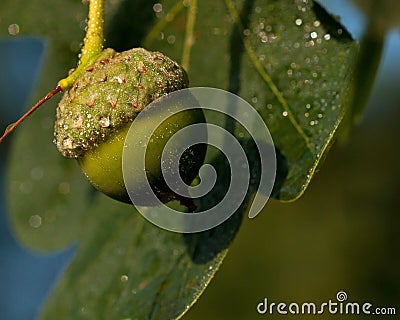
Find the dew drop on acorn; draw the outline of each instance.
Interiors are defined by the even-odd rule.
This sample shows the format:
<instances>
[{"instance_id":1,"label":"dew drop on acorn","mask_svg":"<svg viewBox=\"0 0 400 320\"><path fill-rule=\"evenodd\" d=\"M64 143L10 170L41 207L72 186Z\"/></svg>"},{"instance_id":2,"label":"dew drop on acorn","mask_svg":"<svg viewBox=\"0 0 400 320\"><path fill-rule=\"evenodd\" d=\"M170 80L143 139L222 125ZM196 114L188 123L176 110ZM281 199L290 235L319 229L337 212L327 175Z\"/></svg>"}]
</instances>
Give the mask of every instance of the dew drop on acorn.
<instances>
[{"instance_id":1,"label":"dew drop on acorn","mask_svg":"<svg viewBox=\"0 0 400 320\"><path fill-rule=\"evenodd\" d=\"M9 34L14 36L18 34L19 34L20 30L20 29L19 25L14 23L15 24L10 24L8 28L8 32Z\"/></svg>"}]
</instances>

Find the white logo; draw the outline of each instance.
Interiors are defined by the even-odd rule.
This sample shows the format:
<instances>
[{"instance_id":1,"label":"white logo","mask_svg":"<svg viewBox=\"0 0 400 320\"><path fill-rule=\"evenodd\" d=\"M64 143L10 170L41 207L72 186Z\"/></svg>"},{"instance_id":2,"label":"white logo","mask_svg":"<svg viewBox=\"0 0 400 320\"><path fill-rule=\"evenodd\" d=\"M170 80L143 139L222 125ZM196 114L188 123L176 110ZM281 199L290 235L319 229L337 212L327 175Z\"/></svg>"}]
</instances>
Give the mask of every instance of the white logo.
<instances>
[{"instance_id":1,"label":"white logo","mask_svg":"<svg viewBox=\"0 0 400 320\"><path fill-rule=\"evenodd\" d=\"M347 293L343 291L339 291L336 296L337 300L340 302L346 301L348 297L347 298Z\"/></svg>"},{"instance_id":2,"label":"white logo","mask_svg":"<svg viewBox=\"0 0 400 320\"><path fill-rule=\"evenodd\" d=\"M238 96L223 90L203 87L205 88L191 88L172 92L147 106L136 118L133 122L128 133L123 154L123 171L125 185L131 200L135 207L147 220L164 229L181 233L192 233L208 230L220 224L226 220L240 207L247 193L250 183L250 166L244 150L236 137L224 128L211 123L199 123L190 125L176 132L164 147L161 160L162 166L162 172L165 180L170 189L177 194L194 199L203 196L212 190L217 180L217 174L212 164L205 163L201 168L199 174L201 181L197 186L187 186L179 176L178 172L179 160L185 150L191 146L202 143L215 147L223 153L229 163L231 175L229 188L221 201L211 208L200 212L188 213L178 211L171 208L161 202L154 193L146 177L145 164L146 147L155 129L170 116L184 110L194 109L200 107L204 110L210 110L229 116L239 123L244 128L254 141L261 159L260 180L258 188L249 210L249 217L253 218L262 210L268 200L274 184L276 171L276 157L272 139L268 129L262 118L252 106ZM139 155L137 150L129 147L133 144L137 145L138 135L136 129L137 122L154 114L157 106L157 124L151 128L147 128L145 133L140 132L142 150ZM137 187L133 193L129 185L137 184L138 174L143 185L138 192ZM143 203L143 198L158 205L150 207L139 205ZM197 100L198 105L181 103L194 98Z\"/></svg>"}]
</instances>

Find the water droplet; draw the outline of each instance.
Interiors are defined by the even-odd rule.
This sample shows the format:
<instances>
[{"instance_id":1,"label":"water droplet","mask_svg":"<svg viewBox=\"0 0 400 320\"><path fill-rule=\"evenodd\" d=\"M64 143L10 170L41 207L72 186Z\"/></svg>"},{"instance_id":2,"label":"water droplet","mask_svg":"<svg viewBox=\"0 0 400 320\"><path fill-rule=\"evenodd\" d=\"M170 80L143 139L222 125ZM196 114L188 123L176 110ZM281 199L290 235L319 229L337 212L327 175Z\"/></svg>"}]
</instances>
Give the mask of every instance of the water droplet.
<instances>
[{"instance_id":1,"label":"water droplet","mask_svg":"<svg viewBox=\"0 0 400 320\"><path fill-rule=\"evenodd\" d=\"M82 128L83 126L84 121L83 117L79 116L73 119L73 123L72 124L73 128L78 129Z\"/></svg>"},{"instance_id":2,"label":"water droplet","mask_svg":"<svg viewBox=\"0 0 400 320\"><path fill-rule=\"evenodd\" d=\"M130 278L126 275L122 275L120 279L121 279L121 282L127 282L129 279Z\"/></svg>"},{"instance_id":3,"label":"water droplet","mask_svg":"<svg viewBox=\"0 0 400 320\"><path fill-rule=\"evenodd\" d=\"M31 182L29 181L25 181L20 184L19 188L22 193L29 194L32 192L33 187Z\"/></svg>"},{"instance_id":4,"label":"water droplet","mask_svg":"<svg viewBox=\"0 0 400 320\"><path fill-rule=\"evenodd\" d=\"M330 34L325 34L324 37L325 40L329 41L331 38Z\"/></svg>"},{"instance_id":5,"label":"water droplet","mask_svg":"<svg viewBox=\"0 0 400 320\"><path fill-rule=\"evenodd\" d=\"M314 39L318 37L317 31L316 33L315 31L310 34L310 35L312 39Z\"/></svg>"},{"instance_id":6,"label":"water droplet","mask_svg":"<svg viewBox=\"0 0 400 320\"><path fill-rule=\"evenodd\" d=\"M268 36L264 33L266 32L261 32L259 33L259 37L260 37L262 42L265 43L267 43L269 40Z\"/></svg>"},{"instance_id":7,"label":"water droplet","mask_svg":"<svg viewBox=\"0 0 400 320\"><path fill-rule=\"evenodd\" d=\"M212 29L212 34L215 35L219 35L221 32L220 28L216 27Z\"/></svg>"},{"instance_id":8,"label":"water droplet","mask_svg":"<svg viewBox=\"0 0 400 320\"><path fill-rule=\"evenodd\" d=\"M157 13L158 13L162 12L163 8L162 9L162 5L161 3L157 3L153 5L153 11Z\"/></svg>"},{"instance_id":9,"label":"water droplet","mask_svg":"<svg viewBox=\"0 0 400 320\"><path fill-rule=\"evenodd\" d=\"M109 117L107 116L103 116L99 119L99 123L101 127L106 128L110 126L111 122Z\"/></svg>"},{"instance_id":10,"label":"water droplet","mask_svg":"<svg viewBox=\"0 0 400 320\"><path fill-rule=\"evenodd\" d=\"M305 47L313 47L315 44L316 43L312 40L310 41L305 43Z\"/></svg>"},{"instance_id":11,"label":"water droplet","mask_svg":"<svg viewBox=\"0 0 400 320\"><path fill-rule=\"evenodd\" d=\"M42 168L40 167L36 167L31 170L30 175L33 180L41 180L43 178L44 174L44 172Z\"/></svg>"},{"instance_id":12,"label":"water droplet","mask_svg":"<svg viewBox=\"0 0 400 320\"><path fill-rule=\"evenodd\" d=\"M58 190L60 194L65 195L69 194L70 190L70 184L66 182L63 182L59 184Z\"/></svg>"},{"instance_id":13,"label":"water droplet","mask_svg":"<svg viewBox=\"0 0 400 320\"><path fill-rule=\"evenodd\" d=\"M299 18L295 20L295 24L298 26L301 26L303 22L302 19Z\"/></svg>"},{"instance_id":14,"label":"water droplet","mask_svg":"<svg viewBox=\"0 0 400 320\"><path fill-rule=\"evenodd\" d=\"M167 42L170 44L174 44L176 40L176 37L174 35L170 35L169 37L168 35Z\"/></svg>"},{"instance_id":15,"label":"water droplet","mask_svg":"<svg viewBox=\"0 0 400 320\"><path fill-rule=\"evenodd\" d=\"M10 24L8 28L8 32L9 34L14 36L18 34L19 34L20 30L20 29L19 25L14 23L15 24Z\"/></svg>"},{"instance_id":16,"label":"water droplet","mask_svg":"<svg viewBox=\"0 0 400 320\"><path fill-rule=\"evenodd\" d=\"M11 128L14 124L14 122L12 123L10 123L6 128L4 132L5 133L11 129Z\"/></svg>"},{"instance_id":17,"label":"water droplet","mask_svg":"<svg viewBox=\"0 0 400 320\"><path fill-rule=\"evenodd\" d=\"M34 228L38 228L40 227L42 223L42 219L41 216L36 214L37 215L32 215L29 219L29 225Z\"/></svg>"},{"instance_id":18,"label":"water droplet","mask_svg":"<svg viewBox=\"0 0 400 320\"><path fill-rule=\"evenodd\" d=\"M289 112L285 111L281 114L285 117L289 114L287 113Z\"/></svg>"},{"instance_id":19,"label":"water droplet","mask_svg":"<svg viewBox=\"0 0 400 320\"><path fill-rule=\"evenodd\" d=\"M69 138L65 138L62 142L62 149L73 149L75 148L75 144L73 140L72 139L68 137Z\"/></svg>"}]
</instances>

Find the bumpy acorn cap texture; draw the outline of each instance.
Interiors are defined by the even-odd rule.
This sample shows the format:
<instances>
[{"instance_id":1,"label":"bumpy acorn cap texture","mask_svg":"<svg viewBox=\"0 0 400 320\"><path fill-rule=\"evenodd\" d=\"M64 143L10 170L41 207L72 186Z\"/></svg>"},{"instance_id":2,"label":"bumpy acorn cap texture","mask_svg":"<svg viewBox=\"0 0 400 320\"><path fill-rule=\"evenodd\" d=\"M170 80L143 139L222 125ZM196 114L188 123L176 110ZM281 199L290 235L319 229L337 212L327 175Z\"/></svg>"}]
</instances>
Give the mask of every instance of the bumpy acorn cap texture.
<instances>
[{"instance_id":1,"label":"bumpy acorn cap texture","mask_svg":"<svg viewBox=\"0 0 400 320\"><path fill-rule=\"evenodd\" d=\"M118 54L112 49L105 49L92 66L88 67L71 88L65 92L57 108L57 118L54 131L55 137L54 141L61 154L70 158L76 158L84 155L86 151L94 148L123 127L132 122L138 113L150 103L160 97L173 91L188 87L188 80L184 69L171 59L158 52L151 52L141 48L135 48Z\"/></svg>"}]
</instances>

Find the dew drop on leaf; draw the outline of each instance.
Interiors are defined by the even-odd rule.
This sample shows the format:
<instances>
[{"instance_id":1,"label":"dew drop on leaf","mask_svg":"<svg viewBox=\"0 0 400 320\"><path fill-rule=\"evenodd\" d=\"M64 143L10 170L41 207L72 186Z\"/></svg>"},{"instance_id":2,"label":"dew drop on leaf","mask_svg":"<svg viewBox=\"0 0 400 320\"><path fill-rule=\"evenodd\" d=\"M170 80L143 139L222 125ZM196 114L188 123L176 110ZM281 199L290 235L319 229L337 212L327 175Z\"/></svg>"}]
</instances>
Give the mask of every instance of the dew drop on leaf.
<instances>
[{"instance_id":1,"label":"dew drop on leaf","mask_svg":"<svg viewBox=\"0 0 400 320\"><path fill-rule=\"evenodd\" d=\"M36 214L37 215L32 215L29 219L29 225L34 228L38 228L40 227L42 223L42 219L41 216Z\"/></svg>"},{"instance_id":2,"label":"dew drop on leaf","mask_svg":"<svg viewBox=\"0 0 400 320\"><path fill-rule=\"evenodd\" d=\"M32 191L33 187L31 182L29 181L25 181L20 184L19 189L22 193L26 194L30 194Z\"/></svg>"},{"instance_id":3,"label":"dew drop on leaf","mask_svg":"<svg viewBox=\"0 0 400 320\"><path fill-rule=\"evenodd\" d=\"M61 182L58 187L58 190L60 194L65 195L69 194L70 192L70 184L67 182Z\"/></svg>"},{"instance_id":4,"label":"dew drop on leaf","mask_svg":"<svg viewBox=\"0 0 400 320\"><path fill-rule=\"evenodd\" d=\"M44 171L43 168L39 167L36 167L31 170L30 175L32 179L37 181L42 179L44 175Z\"/></svg>"},{"instance_id":5,"label":"dew drop on leaf","mask_svg":"<svg viewBox=\"0 0 400 320\"><path fill-rule=\"evenodd\" d=\"M167 40L169 44L174 44L176 40L176 37L173 35L169 35L171 36L168 36Z\"/></svg>"},{"instance_id":6,"label":"dew drop on leaf","mask_svg":"<svg viewBox=\"0 0 400 320\"><path fill-rule=\"evenodd\" d=\"M157 3L153 5L153 11L157 13L159 13L163 10L162 5L161 3Z\"/></svg>"}]
</instances>

